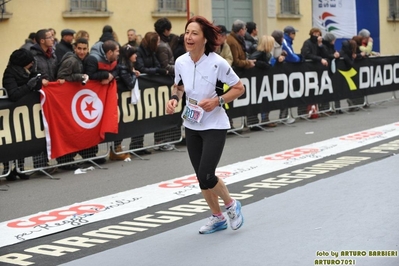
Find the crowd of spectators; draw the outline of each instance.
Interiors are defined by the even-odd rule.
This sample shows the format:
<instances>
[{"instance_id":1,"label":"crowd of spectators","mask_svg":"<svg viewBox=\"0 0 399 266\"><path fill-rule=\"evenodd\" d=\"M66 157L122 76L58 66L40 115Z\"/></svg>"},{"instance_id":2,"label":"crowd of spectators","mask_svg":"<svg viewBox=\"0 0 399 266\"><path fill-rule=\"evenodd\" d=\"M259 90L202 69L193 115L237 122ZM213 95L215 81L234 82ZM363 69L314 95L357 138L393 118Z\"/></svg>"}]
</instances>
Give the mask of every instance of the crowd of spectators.
<instances>
[{"instance_id":1,"label":"crowd of spectators","mask_svg":"<svg viewBox=\"0 0 399 266\"><path fill-rule=\"evenodd\" d=\"M128 88L133 88L139 74L174 76L174 61L185 52L184 43L184 33L173 35L171 22L166 18L160 18L155 22L153 31L146 32L143 37L131 28L127 30L127 42L121 46L117 35L110 25L105 25L99 40L89 47L89 33L84 30L62 29L60 41L56 37L56 32L53 28L43 29L30 33L22 46L11 54L8 65L4 72L2 85L6 90L10 101L16 102L31 91L37 91L50 82L81 82L88 79L97 80L105 85L116 79L123 81ZM275 30L269 35L258 36L257 23L235 20L229 32L225 25L218 25L220 36L216 52L228 62L239 75L240 69L259 68L265 71L283 62L298 63L308 60L327 66L336 58L342 57L349 70L355 61L371 55L378 55L373 49L373 41L368 30L364 29L351 39L342 42L342 47L336 48L335 43L336 38L333 33L327 33L323 36L319 28L310 28L309 37L303 44L300 53L294 53L293 44L298 30L291 26L287 26L282 30ZM174 150L175 146L166 143L180 138L181 132L180 124L176 128L154 133L155 149L163 151ZM74 162L75 155L80 154L82 158L95 158L99 147L95 146L82 151L65 155L57 159L57 164L64 164L58 168L65 170L76 170L80 165ZM10 172L10 162L3 162L3 175L7 175L7 180L28 179L30 175L19 173L24 171L24 159L20 158L15 166ZM247 124L260 124L264 127L274 127L278 125L269 121L269 113L263 113L258 116L246 117ZM114 147L109 156L109 160L125 160L130 157L130 153L123 153L121 146L122 139L114 142ZM46 152L33 156L34 169L49 166ZM144 136L131 137L130 150L143 148ZM347 99L352 111L356 111L358 105L363 104L363 99ZM308 106L298 106L298 115L307 115ZM288 109L280 109L279 119L287 118ZM150 150L141 149L136 155L152 154ZM107 159L102 158L93 160L99 164L105 163ZM325 109L331 103L321 103L320 108ZM51 174L58 170L54 167L46 170ZM335 104L337 112L341 112L338 100ZM233 120L229 121L233 129ZM255 130L260 127L250 127Z\"/></svg>"}]
</instances>

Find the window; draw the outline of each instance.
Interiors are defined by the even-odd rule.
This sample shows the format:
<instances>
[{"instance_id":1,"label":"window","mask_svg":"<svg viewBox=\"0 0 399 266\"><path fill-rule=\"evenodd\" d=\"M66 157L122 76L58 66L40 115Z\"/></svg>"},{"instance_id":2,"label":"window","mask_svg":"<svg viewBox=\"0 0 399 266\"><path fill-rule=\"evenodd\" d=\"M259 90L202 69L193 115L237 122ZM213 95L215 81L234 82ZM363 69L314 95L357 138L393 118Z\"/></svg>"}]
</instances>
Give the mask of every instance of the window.
<instances>
[{"instance_id":1,"label":"window","mask_svg":"<svg viewBox=\"0 0 399 266\"><path fill-rule=\"evenodd\" d=\"M389 14L388 16L390 19L397 20L399 15L399 0L389 0Z\"/></svg>"},{"instance_id":2,"label":"window","mask_svg":"<svg viewBox=\"0 0 399 266\"><path fill-rule=\"evenodd\" d=\"M186 10L186 0L158 0L158 12L185 12Z\"/></svg>"},{"instance_id":3,"label":"window","mask_svg":"<svg viewBox=\"0 0 399 266\"><path fill-rule=\"evenodd\" d=\"M8 19L12 17L12 13L7 12L6 9L6 3L10 1L11 0L0 0L0 21L5 20L3 19Z\"/></svg>"},{"instance_id":4,"label":"window","mask_svg":"<svg viewBox=\"0 0 399 266\"><path fill-rule=\"evenodd\" d=\"M280 10L281 14L288 15L298 15L300 14L299 9L299 0L281 0L280 5L281 3Z\"/></svg>"},{"instance_id":5,"label":"window","mask_svg":"<svg viewBox=\"0 0 399 266\"><path fill-rule=\"evenodd\" d=\"M106 12L107 10L107 1L105 0L70 0L70 10L71 12L76 11L95 11Z\"/></svg>"}]
</instances>

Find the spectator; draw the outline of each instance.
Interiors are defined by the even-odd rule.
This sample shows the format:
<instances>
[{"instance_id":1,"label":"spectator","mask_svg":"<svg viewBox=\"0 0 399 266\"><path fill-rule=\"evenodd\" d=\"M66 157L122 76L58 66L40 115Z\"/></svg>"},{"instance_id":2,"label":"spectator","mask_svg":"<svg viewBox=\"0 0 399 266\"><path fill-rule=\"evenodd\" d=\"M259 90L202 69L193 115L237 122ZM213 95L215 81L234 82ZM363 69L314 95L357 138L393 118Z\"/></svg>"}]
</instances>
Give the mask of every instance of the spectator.
<instances>
[{"instance_id":1,"label":"spectator","mask_svg":"<svg viewBox=\"0 0 399 266\"><path fill-rule=\"evenodd\" d=\"M306 60L306 59L311 60L314 62L320 62L323 66L328 66L328 64L327 60L322 57L322 43L321 30L317 28L312 28L309 33L310 37L310 38L305 41L301 49L301 52L302 58ZM309 110L310 110L312 105L315 105L317 113L318 109L317 104L312 104L310 105L299 105L298 108L298 115L302 116L303 115L308 114ZM316 118L316 114L312 117Z\"/></svg>"},{"instance_id":2,"label":"spectator","mask_svg":"<svg viewBox=\"0 0 399 266\"><path fill-rule=\"evenodd\" d=\"M160 38L157 32L147 32L145 35L143 40L138 49L137 54L137 60L135 66L137 70L141 73L145 73L151 75L159 74L162 75L166 75L169 73L167 69L161 67L156 55L157 50L160 42ZM135 147L139 147L142 145L144 136L139 136L132 139L132 143L134 143ZM162 151L174 150L174 145L164 144L166 145L161 145L156 148ZM154 135L155 144L161 144L162 142L160 139L159 132L156 132Z\"/></svg>"},{"instance_id":3,"label":"spectator","mask_svg":"<svg viewBox=\"0 0 399 266\"><path fill-rule=\"evenodd\" d=\"M109 25L105 25L102 30L102 35L100 36L99 41L104 43L105 41L110 40L116 41L113 34L113 28Z\"/></svg>"},{"instance_id":4,"label":"spectator","mask_svg":"<svg viewBox=\"0 0 399 266\"><path fill-rule=\"evenodd\" d=\"M254 68L256 60L251 59L247 59L246 47L245 46L244 36L246 32L246 26L244 22L240 20L236 20L233 24L231 33L227 37L227 43L230 47L233 57L233 65L232 63L233 68L242 68L240 69L249 68ZM255 122L255 123L259 121L257 116L248 116L247 119L247 124L251 124ZM254 127L250 128L255 130L258 128Z\"/></svg>"},{"instance_id":5,"label":"spectator","mask_svg":"<svg viewBox=\"0 0 399 266\"><path fill-rule=\"evenodd\" d=\"M138 45L138 47L141 43L143 38L141 34L137 34L136 37L136 41Z\"/></svg>"},{"instance_id":6,"label":"spectator","mask_svg":"<svg viewBox=\"0 0 399 266\"><path fill-rule=\"evenodd\" d=\"M257 49L254 53L249 56L250 59L256 59L255 66L256 67L260 69L267 70L273 66L275 65L276 59L274 58L272 53L274 48L274 44L275 40L272 36L263 35L260 40L258 46L257 44ZM268 123L267 122L271 121L269 119L269 112L263 112L265 113L261 113L261 123L267 123L267 124L263 125L266 127L276 127L276 123Z\"/></svg>"},{"instance_id":7,"label":"spectator","mask_svg":"<svg viewBox=\"0 0 399 266\"><path fill-rule=\"evenodd\" d=\"M227 30L225 26L223 25L219 25L216 27L220 30L220 34L218 38L218 42L219 44L216 48L215 52L225 59L229 64L231 67L233 63L233 56L230 47L227 43L226 41L227 39Z\"/></svg>"},{"instance_id":8,"label":"spectator","mask_svg":"<svg viewBox=\"0 0 399 266\"><path fill-rule=\"evenodd\" d=\"M140 45L137 43L137 39L136 32L134 29L130 29L127 31L127 35L128 41L124 46L130 45L132 47L137 47Z\"/></svg>"},{"instance_id":9,"label":"spectator","mask_svg":"<svg viewBox=\"0 0 399 266\"><path fill-rule=\"evenodd\" d=\"M286 56L285 61L287 62L294 63L301 62L302 60L300 56L294 52L293 47L292 47L294 39L295 39L297 30L291 26L288 26L284 28L284 36L283 45L282 49L286 52Z\"/></svg>"},{"instance_id":10,"label":"spectator","mask_svg":"<svg viewBox=\"0 0 399 266\"><path fill-rule=\"evenodd\" d=\"M360 36L362 39L361 45L359 47L360 51L364 52L366 56L377 56L381 55L377 52L374 52L373 49L373 40L371 36L370 37L370 33L367 29L363 29L359 31L358 36Z\"/></svg>"},{"instance_id":11,"label":"spectator","mask_svg":"<svg viewBox=\"0 0 399 266\"><path fill-rule=\"evenodd\" d=\"M26 39L24 45L21 46L21 48L28 50L30 50L30 47L34 45L36 42L35 38L36 34L37 33L33 32L29 34L28 39Z\"/></svg>"},{"instance_id":12,"label":"spectator","mask_svg":"<svg viewBox=\"0 0 399 266\"><path fill-rule=\"evenodd\" d=\"M338 59L340 56L339 52L336 51L335 46L335 42L336 38L334 34L327 32L323 38L322 42L323 46L321 48L321 52L323 57L331 61L335 59ZM321 103L319 107L320 110L329 110L330 106L329 107L329 103ZM335 101L335 108L340 109L340 101ZM339 109L338 113L342 113L341 109L340 111Z\"/></svg>"},{"instance_id":13,"label":"spectator","mask_svg":"<svg viewBox=\"0 0 399 266\"><path fill-rule=\"evenodd\" d=\"M231 52L230 46L228 45L226 41L227 37L227 28L223 25L219 25L216 27L220 30L220 34L218 36L218 44L215 48L215 53L219 54L222 57L228 62L230 66L232 66L233 60L233 56ZM229 116L230 128L230 129L234 129L234 124L233 120ZM225 90L226 90L224 86L223 88Z\"/></svg>"},{"instance_id":14,"label":"spectator","mask_svg":"<svg viewBox=\"0 0 399 266\"><path fill-rule=\"evenodd\" d=\"M226 43L230 46L233 57L233 62L232 66L238 68L251 68L255 66L255 60L248 60L246 55L246 51L244 37L246 31L246 27L244 22L240 20L236 20L233 24L231 33L227 37Z\"/></svg>"},{"instance_id":15,"label":"spectator","mask_svg":"<svg viewBox=\"0 0 399 266\"><path fill-rule=\"evenodd\" d=\"M322 43L321 30L317 28L312 28L309 33L310 37L310 38L305 41L301 49L301 52L302 58L311 60L314 62L321 62L324 66L328 66L328 63L326 59L322 58Z\"/></svg>"},{"instance_id":16,"label":"spectator","mask_svg":"<svg viewBox=\"0 0 399 266\"><path fill-rule=\"evenodd\" d=\"M41 29L36 34L36 43L31 47L31 51L35 59L35 62L33 68L33 72L40 73L43 79L42 80L43 86L47 86L48 82L56 81L57 58L53 50L53 46L54 38L51 32L46 29Z\"/></svg>"},{"instance_id":17,"label":"spectator","mask_svg":"<svg viewBox=\"0 0 399 266\"><path fill-rule=\"evenodd\" d=\"M57 59L53 49L54 45L54 39L53 35L50 30L46 29L41 29L36 34L36 43L31 47L31 51L33 55L35 60L34 64L32 68L32 72L41 74L42 82L42 86L47 86L49 82L53 82L56 81ZM34 168L40 168L49 166L47 152L43 152L42 154L33 157ZM51 174L55 172L57 168L53 168L46 171Z\"/></svg>"},{"instance_id":18,"label":"spectator","mask_svg":"<svg viewBox=\"0 0 399 266\"><path fill-rule=\"evenodd\" d=\"M128 44L122 47L121 54L119 64L120 71L119 72L120 78L127 88L133 90L138 77L140 76L140 72L134 68L134 64L137 59L137 47L131 46ZM144 138L132 137L129 145L129 149L132 150L140 149L142 150L135 151L132 155L147 155L152 153L146 149L142 149L144 144L142 139Z\"/></svg>"},{"instance_id":19,"label":"spectator","mask_svg":"<svg viewBox=\"0 0 399 266\"><path fill-rule=\"evenodd\" d=\"M169 44L170 40L171 29L172 27L171 22L165 17L157 20L154 25L155 30L158 34L160 38L160 42L158 47L156 51L156 55L161 67L167 70L169 74L174 75L174 60L173 53L171 49Z\"/></svg>"},{"instance_id":20,"label":"spectator","mask_svg":"<svg viewBox=\"0 0 399 266\"><path fill-rule=\"evenodd\" d=\"M246 50L248 54L251 54L255 52L258 44L258 36L257 38L258 33L257 26L255 22L247 22L246 25L246 32L244 36L245 42Z\"/></svg>"},{"instance_id":21,"label":"spectator","mask_svg":"<svg viewBox=\"0 0 399 266\"><path fill-rule=\"evenodd\" d=\"M54 40L53 44L53 48L55 51L55 46L57 45L59 41L58 42L58 38L56 38L56 33L55 29L51 28L47 29L50 30L52 37L53 35Z\"/></svg>"},{"instance_id":22,"label":"spectator","mask_svg":"<svg viewBox=\"0 0 399 266\"><path fill-rule=\"evenodd\" d=\"M22 48L14 51L11 55L7 66L4 72L2 85L6 90L10 101L16 102L28 94L32 91L37 91L41 89L41 80L36 77L36 73L31 73L31 67L33 66L34 58L32 54L29 50ZM29 175L17 172L15 167L6 178L9 181L13 181L17 179L17 175L21 179L29 179ZM19 171L24 171L24 158L17 159L19 164L13 163L18 166ZM4 162L3 175L7 174L10 168L8 162Z\"/></svg>"},{"instance_id":23,"label":"spectator","mask_svg":"<svg viewBox=\"0 0 399 266\"><path fill-rule=\"evenodd\" d=\"M81 38L83 38L87 39L88 42L90 39L89 33L87 31L83 30L79 30L75 35L75 37L74 42L75 42Z\"/></svg>"},{"instance_id":24,"label":"spectator","mask_svg":"<svg viewBox=\"0 0 399 266\"><path fill-rule=\"evenodd\" d=\"M154 24L154 29L158 34L160 38L160 42L157 50L156 51L156 55L162 68L166 69L170 75L174 75L174 58L173 53L169 44L171 39L171 31L172 25L170 21L165 17L164 17L157 20ZM181 133L181 126L180 124L175 127L154 133L154 139L156 144L180 139ZM160 150L172 150L176 147L173 145L165 144L161 146L157 146L153 149Z\"/></svg>"},{"instance_id":25,"label":"spectator","mask_svg":"<svg viewBox=\"0 0 399 266\"><path fill-rule=\"evenodd\" d=\"M63 57L59 64L59 69L57 74L57 78L65 80L69 82L81 82L88 79L88 75L84 73L83 61L87 57L88 53L88 41L84 38L80 38L73 44L74 52L67 52ZM60 164L74 161L74 158L78 152L74 152L57 158L57 162ZM79 164L69 164L67 165L61 166L58 168L65 170L75 170L79 168ZM83 157L85 154L84 150L78 153Z\"/></svg>"},{"instance_id":26,"label":"spectator","mask_svg":"<svg viewBox=\"0 0 399 266\"><path fill-rule=\"evenodd\" d=\"M362 45L364 38L364 37L357 35L358 36L353 36L352 40L356 43L356 50L354 58L354 60L359 60L363 58L368 57L366 51ZM349 111L352 112L360 110L360 107L363 107L365 104L364 97L360 97L356 98L351 98L347 99L347 102L349 106Z\"/></svg>"},{"instance_id":27,"label":"spectator","mask_svg":"<svg viewBox=\"0 0 399 266\"><path fill-rule=\"evenodd\" d=\"M70 29L65 29L61 31L61 40L56 46L56 48L55 53L58 61L61 62L63 56L68 52L73 52L74 50L72 43L74 39L74 37L75 31Z\"/></svg>"},{"instance_id":28,"label":"spectator","mask_svg":"<svg viewBox=\"0 0 399 266\"><path fill-rule=\"evenodd\" d=\"M92 48L89 55L84 62L85 73L89 76L90 80L96 80L100 82L105 85L110 83L118 74L117 69L117 61L119 54L119 44L112 40L108 40L104 42L97 42ZM110 154L110 159L120 160L124 160L130 157L128 153L116 155L113 151ZM86 150L86 158L95 157L98 151L98 147L97 145L93 147ZM122 152L121 141L117 141L119 142L115 142L115 152ZM101 164L106 162L105 158L101 158L94 160L95 162Z\"/></svg>"},{"instance_id":29,"label":"spectator","mask_svg":"<svg viewBox=\"0 0 399 266\"><path fill-rule=\"evenodd\" d=\"M275 40L274 45L273 56L276 60L276 63L280 63L285 62L287 54L287 53L283 48L284 39L284 35L283 31L278 30L274 30L271 35ZM280 109L279 118L280 119L286 119L288 116L288 108L282 108L284 109ZM294 119L290 119L285 122L286 123L292 123L296 121Z\"/></svg>"},{"instance_id":30,"label":"spectator","mask_svg":"<svg viewBox=\"0 0 399 266\"><path fill-rule=\"evenodd\" d=\"M284 34L283 32L278 30L274 30L271 35L274 39L274 45L273 56L276 60L276 63L280 63L284 62L287 54L283 49Z\"/></svg>"},{"instance_id":31,"label":"spectator","mask_svg":"<svg viewBox=\"0 0 399 266\"><path fill-rule=\"evenodd\" d=\"M173 52L173 56L175 61L180 56L186 53L185 47L184 44L184 35L185 35L184 33L179 36L174 34L171 34L170 47Z\"/></svg>"},{"instance_id":32,"label":"spectator","mask_svg":"<svg viewBox=\"0 0 399 266\"><path fill-rule=\"evenodd\" d=\"M151 75L158 74L163 75L167 75L168 71L164 68L162 68L156 56L156 51L158 47L160 40L159 35L155 32L147 32L145 35L143 40L138 49L137 54L137 59L135 67L141 73L145 73Z\"/></svg>"}]
</instances>

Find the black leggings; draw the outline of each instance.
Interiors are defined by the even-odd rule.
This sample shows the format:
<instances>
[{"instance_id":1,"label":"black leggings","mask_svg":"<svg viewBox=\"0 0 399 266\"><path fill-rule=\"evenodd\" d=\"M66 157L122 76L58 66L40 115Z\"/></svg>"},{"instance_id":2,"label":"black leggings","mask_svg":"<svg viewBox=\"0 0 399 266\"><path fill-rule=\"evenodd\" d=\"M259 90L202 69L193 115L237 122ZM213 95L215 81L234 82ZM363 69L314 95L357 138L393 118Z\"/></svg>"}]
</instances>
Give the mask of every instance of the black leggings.
<instances>
[{"instance_id":1,"label":"black leggings","mask_svg":"<svg viewBox=\"0 0 399 266\"><path fill-rule=\"evenodd\" d=\"M227 130L213 130L197 131L185 128L186 142L190 160L195 171L201 189L207 189L215 187L218 181L218 179L215 174L216 169L222 154L226 138Z\"/></svg>"}]
</instances>

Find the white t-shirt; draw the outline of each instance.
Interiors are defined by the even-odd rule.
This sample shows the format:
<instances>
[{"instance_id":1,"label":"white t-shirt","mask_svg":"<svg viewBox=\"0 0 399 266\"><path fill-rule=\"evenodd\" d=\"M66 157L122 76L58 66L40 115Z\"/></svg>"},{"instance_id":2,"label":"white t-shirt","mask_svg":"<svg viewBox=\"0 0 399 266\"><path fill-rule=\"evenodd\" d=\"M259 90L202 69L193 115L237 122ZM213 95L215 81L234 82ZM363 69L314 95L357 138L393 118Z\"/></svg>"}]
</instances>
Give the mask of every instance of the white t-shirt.
<instances>
[{"instance_id":1,"label":"white t-shirt","mask_svg":"<svg viewBox=\"0 0 399 266\"><path fill-rule=\"evenodd\" d=\"M183 83L186 94L186 105L197 105L202 99L217 98L216 90L220 90L223 91L223 83L216 88L216 84L220 81L226 84L230 87L238 83L240 79L230 66L225 59L213 52L209 53L208 55L204 54L195 64L189 55L189 51L176 59L175 66L175 84L179 84L180 80ZM230 129L229 119L223 107L218 106L210 112L204 112L202 118L199 123L186 120L185 119L183 125L188 128L194 130L223 129Z\"/></svg>"}]
</instances>

